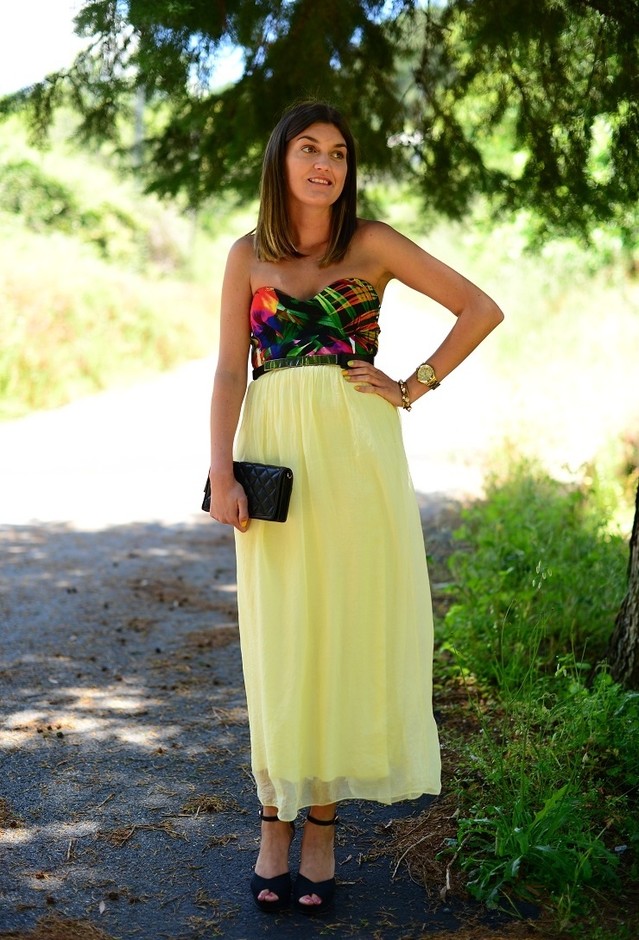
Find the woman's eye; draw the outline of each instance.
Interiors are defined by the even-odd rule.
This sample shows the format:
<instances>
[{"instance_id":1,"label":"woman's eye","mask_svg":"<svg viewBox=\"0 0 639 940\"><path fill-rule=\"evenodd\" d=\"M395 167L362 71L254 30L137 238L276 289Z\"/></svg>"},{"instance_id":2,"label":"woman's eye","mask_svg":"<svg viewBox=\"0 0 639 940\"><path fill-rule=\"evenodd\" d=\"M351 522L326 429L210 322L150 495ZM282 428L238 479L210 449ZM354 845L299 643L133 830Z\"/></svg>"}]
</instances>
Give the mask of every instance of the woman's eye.
<instances>
[{"instance_id":1,"label":"woman's eye","mask_svg":"<svg viewBox=\"0 0 639 940\"><path fill-rule=\"evenodd\" d=\"M334 160L342 161L346 159L346 154L343 150L339 150L331 152L331 158L336 159ZM311 154L317 153L319 152L314 145L307 144L301 147L301 152Z\"/></svg>"}]
</instances>

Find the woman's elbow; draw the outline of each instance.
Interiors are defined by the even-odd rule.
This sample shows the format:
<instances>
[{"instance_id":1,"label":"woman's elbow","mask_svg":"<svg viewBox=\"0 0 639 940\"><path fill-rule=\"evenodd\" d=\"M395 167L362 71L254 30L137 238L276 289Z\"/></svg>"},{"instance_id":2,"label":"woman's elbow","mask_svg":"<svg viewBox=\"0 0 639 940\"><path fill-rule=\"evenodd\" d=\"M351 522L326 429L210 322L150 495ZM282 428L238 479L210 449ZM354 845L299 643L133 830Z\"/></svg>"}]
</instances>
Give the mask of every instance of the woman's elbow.
<instances>
[{"instance_id":1,"label":"woman's elbow","mask_svg":"<svg viewBox=\"0 0 639 940\"><path fill-rule=\"evenodd\" d=\"M498 326L504 319L504 314L500 307L490 298L487 297L484 312L484 316L490 326L490 330L491 330Z\"/></svg>"}]
</instances>

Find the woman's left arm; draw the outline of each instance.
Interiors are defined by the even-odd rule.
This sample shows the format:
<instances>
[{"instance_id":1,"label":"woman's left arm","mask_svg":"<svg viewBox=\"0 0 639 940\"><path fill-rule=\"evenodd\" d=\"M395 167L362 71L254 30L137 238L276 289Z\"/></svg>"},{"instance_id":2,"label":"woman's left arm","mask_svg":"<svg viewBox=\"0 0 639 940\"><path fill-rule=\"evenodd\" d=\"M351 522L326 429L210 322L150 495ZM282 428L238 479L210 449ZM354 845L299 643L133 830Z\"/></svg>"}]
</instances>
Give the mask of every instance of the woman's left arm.
<instances>
[{"instance_id":1,"label":"woman's left arm","mask_svg":"<svg viewBox=\"0 0 639 940\"><path fill-rule=\"evenodd\" d=\"M439 382L452 372L504 318L502 311L490 297L473 283L386 224L377 222L368 225L363 239L366 256L382 263L385 272L381 280L384 285L393 278L433 299L450 310L456 318L456 322L439 347L434 351L424 350L422 357L415 362L406 383L411 404L429 390L427 386L418 381L415 370L422 361L430 363ZM359 384L360 391L379 394L396 405L402 405L398 384L377 370L367 370L364 364L350 369L349 380Z\"/></svg>"}]
</instances>

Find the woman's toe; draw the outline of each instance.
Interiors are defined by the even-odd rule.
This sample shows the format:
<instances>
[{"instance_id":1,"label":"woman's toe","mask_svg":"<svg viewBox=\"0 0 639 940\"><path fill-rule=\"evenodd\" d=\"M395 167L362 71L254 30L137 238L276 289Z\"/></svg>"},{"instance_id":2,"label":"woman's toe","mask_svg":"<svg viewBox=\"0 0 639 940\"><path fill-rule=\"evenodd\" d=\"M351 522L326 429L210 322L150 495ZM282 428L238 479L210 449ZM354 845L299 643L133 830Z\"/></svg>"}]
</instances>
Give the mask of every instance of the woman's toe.
<instances>
[{"instance_id":1,"label":"woman's toe","mask_svg":"<svg viewBox=\"0 0 639 940\"><path fill-rule=\"evenodd\" d=\"M262 901L273 902L279 900L279 896L274 893L270 891L265 889L258 895L258 900Z\"/></svg>"}]
</instances>

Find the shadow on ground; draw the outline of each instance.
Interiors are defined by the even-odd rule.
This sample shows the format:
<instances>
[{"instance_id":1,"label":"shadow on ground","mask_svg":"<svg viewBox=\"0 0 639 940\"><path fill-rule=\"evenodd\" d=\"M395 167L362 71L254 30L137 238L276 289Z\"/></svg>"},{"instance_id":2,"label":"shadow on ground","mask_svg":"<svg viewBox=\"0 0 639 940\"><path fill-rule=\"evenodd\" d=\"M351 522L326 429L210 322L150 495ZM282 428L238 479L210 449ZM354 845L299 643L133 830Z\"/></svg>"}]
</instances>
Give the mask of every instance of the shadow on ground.
<instances>
[{"instance_id":1,"label":"shadow on ground","mask_svg":"<svg viewBox=\"0 0 639 940\"><path fill-rule=\"evenodd\" d=\"M416 938L430 932L453 929L471 913L461 903L439 908L401 869L393 878L394 860L372 856L390 819L420 811L427 799L390 807L354 802L342 806L337 852L338 896L336 910L319 921L289 911L275 918L261 914L252 904L247 886L257 849L258 825L254 789L249 770L249 743L237 631L232 533L205 519L181 526L135 525L84 533L60 526L0 528L2 554L0 656L0 936L24 936L48 914L85 921L119 940L157 940L223 936L228 938L287 937L324 933L342 937ZM479 937L491 929L486 920Z\"/></svg>"}]
</instances>

